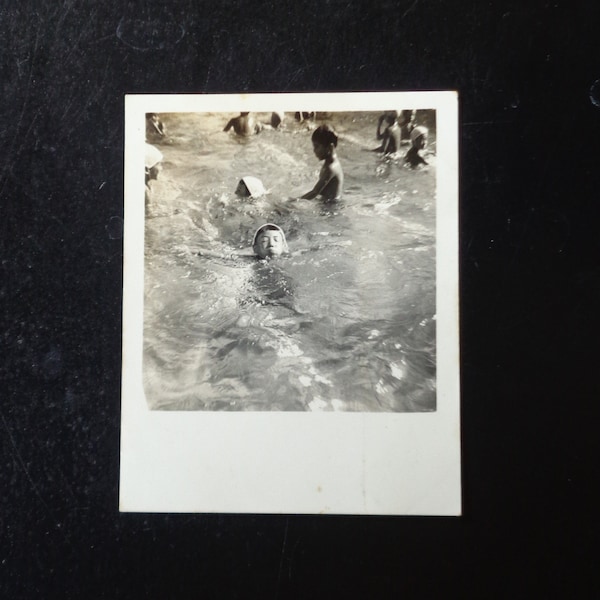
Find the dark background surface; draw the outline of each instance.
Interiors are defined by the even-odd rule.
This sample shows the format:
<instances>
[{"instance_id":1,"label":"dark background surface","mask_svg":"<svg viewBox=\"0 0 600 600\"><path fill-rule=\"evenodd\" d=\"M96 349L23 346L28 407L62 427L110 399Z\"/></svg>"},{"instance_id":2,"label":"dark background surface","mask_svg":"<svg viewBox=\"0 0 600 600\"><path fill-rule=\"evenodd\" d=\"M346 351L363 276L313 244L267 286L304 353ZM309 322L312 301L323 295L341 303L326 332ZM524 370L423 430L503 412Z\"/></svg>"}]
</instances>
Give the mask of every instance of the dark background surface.
<instances>
[{"instance_id":1,"label":"dark background surface","mask_svg":"<svg viewBox=\"0 0 600 600\"><path fill-rule=\"evenodd\" d=\"M599 11L595 2L365 1L276 2L254 1L99 2L44 0L0 3L0 141L1 353L0 370L0 597L5 598L439 598L454 595L464 598L599 598L598 563L598 405L597 346L600 287L598 222L600 99ZM460 92L462 400L464 517L458 518L118 514L123 183L123 95L127 93L416 90L456 89Z\"/></svg>"}]
</instances>

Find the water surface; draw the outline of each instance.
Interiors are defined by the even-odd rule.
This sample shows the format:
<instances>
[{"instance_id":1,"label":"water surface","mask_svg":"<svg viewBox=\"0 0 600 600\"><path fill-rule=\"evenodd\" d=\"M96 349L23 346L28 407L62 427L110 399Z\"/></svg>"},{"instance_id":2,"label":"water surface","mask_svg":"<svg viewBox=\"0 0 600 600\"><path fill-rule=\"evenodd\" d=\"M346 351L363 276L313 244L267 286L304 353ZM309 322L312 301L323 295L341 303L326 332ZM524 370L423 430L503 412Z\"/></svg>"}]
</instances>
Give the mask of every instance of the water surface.
<instances>
[{"instance_id":1,"label":"water surface","mask_svg":"<svg viewBox=\"0 0 600 600\"><path fill-rule=\"evenodd\" d=\"M153 195L147 210L145 238L144 387L150 408L171 410L298 411L323 410L352 411L430 411L436 408L435 365L435 126L432 113L424 115L431 130L429 166L418 171L403 166L401 157L384 157L373 151L378 113L332 113L327 120L341 134L337 152L345 174L344 198L336 203L292 199L313 188L320 166L312 151L309 129L290 121L284 131L266 130L253 137L240 139L221 131L231 114L162 114L172 139L159 147L164 156L163 171L153 185ZM286 233L291 255L265 262L231 254L248 252L255 230L266 221L277 223ZM260 178L270 193L258 200L241 200L233 193L241 176L250 175ZM205 249L224 257L198 256ZM268 122L268 114L257 115Z\"/></svg>"}]
</instances>

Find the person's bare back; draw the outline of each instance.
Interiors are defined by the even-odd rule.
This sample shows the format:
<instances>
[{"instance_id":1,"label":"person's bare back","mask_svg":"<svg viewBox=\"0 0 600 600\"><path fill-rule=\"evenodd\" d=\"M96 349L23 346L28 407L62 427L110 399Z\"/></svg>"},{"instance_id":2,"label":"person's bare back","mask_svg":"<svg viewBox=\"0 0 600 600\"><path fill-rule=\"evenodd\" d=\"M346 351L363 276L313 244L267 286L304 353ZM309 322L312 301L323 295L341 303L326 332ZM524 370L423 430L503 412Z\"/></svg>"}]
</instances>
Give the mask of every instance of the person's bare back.
<instances>
[{"instance_id":1,"label":"person's bare back","mask_svg":"<svg viewBox=\"0 0 600 600\"><path fill-rule=\"evenodd\" d=\"M249 136L261 131L262 127L259 123L256 122L249 112L241 112L239 116L231 119L222 131L227 132L232 128L237 135L244 136Z\"/></svg>"},{"instance_id":2,"label":"person's bare back","mask_svg":"<svg viewBox=\"0 0 600 600\"><path fill-rule=\"evenodd\" d=\"M382 140L382 145L376 150L382 152L385 154L391 154L396 152L400 149L401 139L401 130L398 121L398 111L388 111L379 117L377 129L377 139ZM386 126L382 132L381 128L385 121Z\"/></svg>"}]
</instances>

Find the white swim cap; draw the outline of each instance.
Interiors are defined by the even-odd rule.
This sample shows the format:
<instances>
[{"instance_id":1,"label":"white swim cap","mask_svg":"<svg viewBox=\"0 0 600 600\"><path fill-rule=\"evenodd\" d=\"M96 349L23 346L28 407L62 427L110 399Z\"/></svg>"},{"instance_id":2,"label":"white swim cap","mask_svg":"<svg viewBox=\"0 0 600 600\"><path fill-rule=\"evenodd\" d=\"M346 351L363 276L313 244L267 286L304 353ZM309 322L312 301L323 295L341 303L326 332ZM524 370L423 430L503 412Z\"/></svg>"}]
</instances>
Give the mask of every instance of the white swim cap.
<instances>
[{"instance_id":1,"label":"white swim cap","mask_svg":"<svg viewBox=\"0 0 600 600\"><path fill-rule=\"evenodd\" d=\"M245 185L251 197L259 197L267 193L261 180L255 177L251 176L247 176L240 179Z\"/></svg>"},{"instance_id":2,"label":"white swim cap","mask_svg":"<svg viewBox=\"0 0 600 600\"><path fill-rule=\"evenodd\" d=\"M158 163L163 160L163 155L156 147L146 143L145 146L145 168L150 169Z\"/></svg>"},{"instance_id":3,"label":"white swim cap","mask_svg":"<svg viewBox=\"0 0 600 600\"><path fill-rule=\"evenodd\" d=\"M281 234L283 241L283 246L286 252L288 249L287 243L284 231L278 225L271 223L267 223L260 226L255 233L253 239L253 246L255 246L257 242L257 239L260 233L264 230L277 230Z\"/></svg>"},{"instance_id":4,"label":"white swim cap","mask_svg":"<svg viewBox=\"0 0 600 600\"><path fill-rule=\"evenodd\" d=\"M418 137L423 136L427 138L428 134L428 130L426 127L422 126L417 126L411 131L410 136L411 141L415 141Z\"/></svg>"}]
</instances>

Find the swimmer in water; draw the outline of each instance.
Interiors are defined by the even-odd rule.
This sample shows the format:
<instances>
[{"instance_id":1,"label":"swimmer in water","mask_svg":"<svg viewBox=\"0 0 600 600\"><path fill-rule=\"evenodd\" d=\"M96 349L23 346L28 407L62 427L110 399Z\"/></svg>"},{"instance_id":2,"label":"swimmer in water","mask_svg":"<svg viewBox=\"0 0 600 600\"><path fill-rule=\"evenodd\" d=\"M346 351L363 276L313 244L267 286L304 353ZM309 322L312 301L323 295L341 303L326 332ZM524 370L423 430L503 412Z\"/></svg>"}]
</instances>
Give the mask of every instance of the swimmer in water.
<instances>
[{"instance_id":1,"label":"swimmer in water","mask_svg":"<svg viewBox=\"0 0 600 600\"><path fill-rule=\"evenodd\" d=\"M420 154L420 151L424 149L427 143L428 133L428 129L423 126L416 126L411 132L410 136L412 145L405 157L404 162L409 164L413 169L421 164L426 165L428 164Z\"/></svg>"},{"instance_id":2,"label":"swimmer in water","mask_svg":"<svg viewBox=\"0 0 600 600\"><path fill-rule=\"evenodd\" d=\"M166 129L164 123L160 119L158 113L146 113L146 140L151 141L157 142L166 139Z\"/></svg>"},{"instance_id":3,"label":"swimmer in water","mask_svg":"<svg viewBox=\"0 0 600 600\"><path fill-rule=\"evenodd\" d=\"M260 132L263 127L260 123L256 122L249 112L240 112L240 115L229 120L223 131L227 132L232 128L237 135L242 136L249 136Z\"/></svg>"},{"instance_id":4,"label":"swimmer in water","mask_svg":"<svg viewBox=\"0 0 600 600\"><path fill-rule=\"evenodd\" d=\"M295 112L295 118L298 122L302 123L302 122L315 119L315 112L311 111L297 111L299 112Z\"/></svg>"},{"instance_id":5,"label":"swimmer in water","mask_svg":"<svg viewBox=\"0 0 600 600\"><path fill-rule=\"evenodd\" d=\"M273 223L266 223L257 229L253 237L252 244L252 254L248 251L235 252L227 251L220 252L212 250L199 250L198 256L231 260L242 259L256 259L264 261L289 255L296 256L309 252L319 250L325 246L330 247L344 247L352 244L351 240L330 242L326 244L320 243L310 247L297 249L293 252L290 252L284 231L281 227Z\"/></svg>"},{"instance_id":6,"label":"swimmer in water","mask_svg":"<svg viewBox=\"0 0 600 600\"><path fill-rule=\"evenodd\" d=\"M252 243L252 254L245 252L225 252L221 253L210 250L202 250L197 253L201 256L228 259L255 259L266 260L288 254L289 250L284 232L278 225L271 223L267 223L258 228L254 235Z\"/></svg>"},{"instance_id":7,"label":"swimmer in water","mask_svg":"<svg viewBox=\"0 0 600 600\"><path fill-rule=\"evenodd\" d=\"M147 206L150 201L152 194L151 181L157 179L162 169L162 165L163 155L157 148L147 143L146 142L145 147L144 163L145 161L145 202Z\"/></svg>"},{"instance_id":8,"label":"swimmer in water","mask_svg":"<svg viewBox=\"0 0 600 600\"><path fill-rule=\"evenodd\" d=\"M416 125L416 110L401 110L399 114L398 122L401 129L401 143L405 145L410 143L410 134Z\"/></svg>"},{"instance_id":9,"label":"swimmer in water","mask_svg":"<svg viewBox=\"0 0 600 600\"><path fill-rule=\"evenodd\" d=\"M313 130L315 127L315 123L316 113L313 111L299 111L294 113L295 119L299 124L303 125L304 128L308 130Z\"/></svg>"},{"instance_id":10,"label":"swimmer in water","mask_svg":"<svg viewBox=\"0 0 600 600\"><path fill-rule=\"evenodd\" d=\"M304 194L301 199L313 199L319 196L328 201L340 199L342 192L344 177L341 165L337 157L336 150L338 141L338 137L333 128L326 124L324 124L315 129L311 137L313 146L313 150L317 158L324 163L319 175L319 179L312 190Z\"/></svg>"},{"instance_id":11,"label":"swimmer in water","mask_svg":"<svg viewBox=\"0 0 600 600\"><path fill-rule=\"evenodd\" d=\"M289 252L284 232L279 226L271 223L267 223L259 228L255 234L253 240L253 250L255 255L262 259L272 258Z\"/></svg>"},{"instance_id":12,"label":"swimmer in water","mask_svg":"<svg viewBox=\"0 0 600 600\"><path fill-rule=\"evenodd\" d=\"M382 145L376 150L388 154L394 153L399 150L401 141L401 129L398 120L398 111L387 111L379 117L377 129L377 139L382 141ZM385 129L381 130L382 125L385 121L386 124Z\"/></svg>"},{"instance_id":13,"label":"swimmer in water","mask_svg":"<svg viewBox=\"0 0 600 600\"><path fill-rule=\"evenodd\" d=\"M236 187L235 194L241 198L258 198L265 195L267 192L261 180L252 176L246 176L241 179Z\"/></svg>"},{"instance_id":14,"label":"swimmer in water","mask_svg":"<svg viewBox=\"0 0 600 600\"><path fill-rule=\"evenodd\" d=\"M280 111L274 111L271 113L270 124L271 128L275 129L279 129L282 125L285 118L285 113Z\"/></svg>"}]
</instances>

